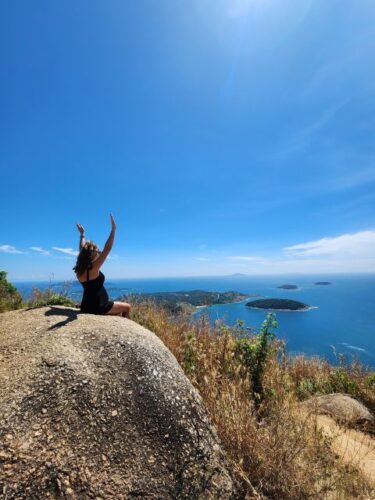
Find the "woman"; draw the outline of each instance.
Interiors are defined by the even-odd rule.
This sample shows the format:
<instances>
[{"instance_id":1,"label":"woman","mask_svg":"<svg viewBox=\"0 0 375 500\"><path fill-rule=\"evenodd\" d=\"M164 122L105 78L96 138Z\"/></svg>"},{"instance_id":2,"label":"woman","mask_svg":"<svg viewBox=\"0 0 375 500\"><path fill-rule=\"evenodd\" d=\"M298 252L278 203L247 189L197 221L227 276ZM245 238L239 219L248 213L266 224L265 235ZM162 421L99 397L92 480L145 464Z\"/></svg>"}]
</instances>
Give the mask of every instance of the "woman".
<instances>
[{"instance_id":1,"label":"woman","mask_svg":"<svg viewBox=\"0 0 375 500\"><path fill-rule=\"evenodd\" d=\"M110 235L104 247L103 252L101 252L93 241L85 241L84 229L81 224L76 224L80 234L80 241L79 248L80 250L74 270L78 279L83 286L84 292L80 308L82 313L118 315L129 318L131 308L130 304L123 302L109 300L108 294L103 285L105 278L104 274L99 270L105 261L112 248L116 229L116 225L113 217L111 213L111 223L112 227Z\"/></svg>"}]
</instances>

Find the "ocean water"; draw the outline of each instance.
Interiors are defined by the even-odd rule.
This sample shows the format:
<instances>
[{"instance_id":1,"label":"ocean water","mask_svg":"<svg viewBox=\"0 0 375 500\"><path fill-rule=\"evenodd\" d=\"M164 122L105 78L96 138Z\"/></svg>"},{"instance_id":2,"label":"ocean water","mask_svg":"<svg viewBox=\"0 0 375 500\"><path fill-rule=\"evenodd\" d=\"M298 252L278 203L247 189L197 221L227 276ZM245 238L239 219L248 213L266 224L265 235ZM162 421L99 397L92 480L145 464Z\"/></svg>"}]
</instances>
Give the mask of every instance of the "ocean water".
<instances>
[{"instance_id":1,"label":"ocean water","mask_svg":"<svg viewBox=\"0 0 375 500\"><path fill-rule=\"evenodd\" d=\"M251 295L259 295L265 298L288 298L298 300L312 306L311 310L294 312L280 311L275 312L279 326L276 333L281 338L285 339L287 351L291 354L303 353L307 355L324 357L333 363L337 363L337 352L346 355L349 361L354 355L365 364L375 369L375 274L369 275L297 276L273 276L261 277L242 276L175 278L106 280L105 285L111 298L116 299L127 293L192 290L197 289L209 291L236 291ZM219 319L229 325L234 325L238 319L244 320L246 327L259 328L268 311L252 309L246 306L246 301L233 304L216 305L198 310L194 316L198 318L203 314L207 314L212 324ZM48 286L48 282L18 282L14 285L27 297L33 285L43 289ZM78 302L82 295L82 285L75 279L71 285L70 296ZM298 290L284 290L276 287L289 282L298 286ZM314 285L318 281L331 281L331 285ZM63 283L54 282L52 286L60 291Z\"/></svg>"}]
</instances>

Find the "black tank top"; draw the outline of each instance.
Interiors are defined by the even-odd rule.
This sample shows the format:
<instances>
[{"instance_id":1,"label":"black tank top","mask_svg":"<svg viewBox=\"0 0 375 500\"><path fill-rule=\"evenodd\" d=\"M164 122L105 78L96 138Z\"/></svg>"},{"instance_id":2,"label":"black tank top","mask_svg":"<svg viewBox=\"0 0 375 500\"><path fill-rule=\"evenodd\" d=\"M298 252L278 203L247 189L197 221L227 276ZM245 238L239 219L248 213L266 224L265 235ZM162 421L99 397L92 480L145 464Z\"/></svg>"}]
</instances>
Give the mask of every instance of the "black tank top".
<instances>
[{"instance_id":1,"label":"black tank top","mask_svg":"<svg viewBox=\"0 0 375 500\"><path fill-rule=\"evenodd\" d=\"M105 280L105 276L100 270L98 278L93 279L89 280L89 269L87 269L87 281L81 283L83 287L84 291L81 304L81 311L85 313L100 314L106 314L111 308L113 304L113 301L110 301L107 291L103 285Z\"/></svg>"}]
</instances>

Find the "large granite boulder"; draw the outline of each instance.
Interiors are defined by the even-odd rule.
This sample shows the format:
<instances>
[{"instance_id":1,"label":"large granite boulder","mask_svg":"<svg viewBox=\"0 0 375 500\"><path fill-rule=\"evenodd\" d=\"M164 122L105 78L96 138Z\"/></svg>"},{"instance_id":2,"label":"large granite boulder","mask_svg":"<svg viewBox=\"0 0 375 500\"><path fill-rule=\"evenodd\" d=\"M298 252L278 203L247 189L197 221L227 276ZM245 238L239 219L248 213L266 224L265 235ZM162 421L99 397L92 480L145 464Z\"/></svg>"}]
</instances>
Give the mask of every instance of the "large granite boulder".
<instances>
[{"instance_id":1,"label":"large granite boulder","mask_svg":"<svg viewBox=\"0 0 375 500\"><path fill-rule=\"evenodd\" d=\"M236 497L234 482L215 432L208 420L198 393L189 382L173 355L152 332L129 320L120 317L83 314L72 308L54 306L8 312L0 315L0 497L9 498L103 498L217 498L224 499Z\"/></svg>"},{"instance_id":2,"label":"large granite boulder","mask_svg":"<svg viewBox=\"0 0 375 500\"><path fill-rule=\"evenodd\" d=\"M339 393L337 393L319 396L314 396L300 404L302 407L318 414L325 414L330 416L339 422L355 425L369 425L374 423L374 417L368 409L360 402L348 395Z\"/></svg>"}]
</instances>

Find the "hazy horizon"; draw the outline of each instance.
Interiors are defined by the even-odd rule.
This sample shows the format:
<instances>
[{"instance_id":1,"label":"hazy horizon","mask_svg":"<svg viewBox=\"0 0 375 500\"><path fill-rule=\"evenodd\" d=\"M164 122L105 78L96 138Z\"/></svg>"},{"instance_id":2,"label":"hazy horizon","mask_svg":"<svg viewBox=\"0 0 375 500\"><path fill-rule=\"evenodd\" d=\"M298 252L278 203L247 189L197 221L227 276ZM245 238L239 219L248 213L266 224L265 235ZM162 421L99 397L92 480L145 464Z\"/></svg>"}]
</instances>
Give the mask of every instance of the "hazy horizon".
<instances>
[{"instance_id":1,"label":"hazy horizon","mask_svg":"<svg viewBox=\"0 0 375 500\"><path fill-rule=\"evenodd\" d=\"M351 272L311 273L305 272L307 273L300 272L302 273L288 273L258 274L254 273L250 274L244 273L237 273L218 275L197 275L189 275L143 276L136 276L116 277L118 278L110 277L108 281L144 280L154 280L173 279L196 278L218 278L235 277L236 275L239 277L255 277L259 278L263 277L266 278L279 277L294 278L311 276L312 277L320 277L349 276L347 277L356 276L370 276L375 275L375 272ZM21 279L11 280L8 275L7 278L14 283L20 282L24 283L29 282L45 282L62 281L66 282L78 279L73 277L72 278L54 277L50 279L40 280Z\"/></svg>"}]
</instances>

